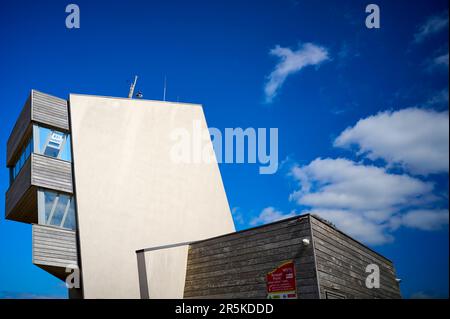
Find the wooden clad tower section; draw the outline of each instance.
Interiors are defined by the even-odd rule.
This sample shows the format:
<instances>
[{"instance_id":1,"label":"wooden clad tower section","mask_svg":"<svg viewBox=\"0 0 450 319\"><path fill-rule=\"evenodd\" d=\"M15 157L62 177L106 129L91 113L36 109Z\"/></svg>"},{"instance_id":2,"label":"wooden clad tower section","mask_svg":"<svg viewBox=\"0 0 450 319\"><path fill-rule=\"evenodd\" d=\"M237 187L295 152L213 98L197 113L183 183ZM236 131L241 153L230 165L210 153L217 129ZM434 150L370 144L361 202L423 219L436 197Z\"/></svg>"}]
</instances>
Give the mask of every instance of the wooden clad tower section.
<instances>
[{"instance_id":1,"label":"wooden clad tower section","mask_svg":"<svg viewBox=\"0 0 450 319\"><path fill-rule=\"evenodd\" d=\"M66 273L66 268L72 266L77 266L78 260L76 245L76 235L74 231L34 224L32 227L32 244L33 264L51 273L62 280L65 280L68 273Z\"/></svg>"},{"instance_id":2,"label":"wooden clad tower section","mask_svg":"<svg viewBox=\"0 0 450 319\"><path fill-rule=\"evenodd\" d=\"M15 124L7 142L7 164L8 166L12 165L20 154L22 148L31 134L33 122L49 127L56 128L61 131L69 131L69 118L67 101L63 99L34 90L32 90Z\"/></svg>"},{"instance_id":3,"label":"wooden clad tower section","mask_svg":"<svg viewBox=\"0 0 450 319\"><path fill-rule=\"evenodd\" d=\"M7 166L10 170L10 184L5 196L5 219L32 224L32 263L63 280L67 277L66 270L67 266L76 267L78 262L76 231L71 229L62 229L55 225L41 224L45 218L45 199L40 201L39 196L46 192L72 197L74 192L72 177L72 165L70 161L61 159L39 151L37 135L40 127L65 134L70 133L68 101L32 89L7 141ZM54 210L59 202L55 201ZM17 168L16 176L12 173Z\"/></svg>"}]
</instances>

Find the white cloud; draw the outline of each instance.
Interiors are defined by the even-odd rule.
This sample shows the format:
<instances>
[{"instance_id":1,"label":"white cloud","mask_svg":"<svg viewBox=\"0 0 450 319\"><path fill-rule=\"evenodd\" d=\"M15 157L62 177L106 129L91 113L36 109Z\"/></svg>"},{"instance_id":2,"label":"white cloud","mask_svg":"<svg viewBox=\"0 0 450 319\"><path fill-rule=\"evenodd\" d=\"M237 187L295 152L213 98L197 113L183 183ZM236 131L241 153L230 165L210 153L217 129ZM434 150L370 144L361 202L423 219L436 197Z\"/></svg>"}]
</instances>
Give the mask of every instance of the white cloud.
<instances>
[{"instance_id":1,"label":"white cloud","mask_svg":"<svg viewBox=\"0 0 450 319\"><path fill-rule=\"evenodd\" d=\"M299 189L291 194L290 199L295 201L300 206L312 207L307 212L318 215L332 222L340 229L359 240L369 244L383 244L393 241L392 231L401 226L423 229L437 229L437 225L445 224L443 212L431 211L420 214L415 211L405 214L401 213L410 206L421 206L432 203L438 198L432 194L433 184L407 175L391 174L384 168L359 164L346 159L323 159L319 158L304 166L294 166L289 174L299 183Z\"/></svg>"},{"instance_id":2,"label":"white cloud","mask_svg":"<svg viewBox=\"0 0 450 319\"><path fill-rule=\"evenodd\" d=\"M444 197L439 197L433 194L434 184L421 178L411 176L405 173L392 173L391 166L400 165L411 172L422 174L448 172L449 117L448 111L440 112L415 108L409 108L395 112L384 112L361 120L355 125L346 129L333 143L338 147L346 147L357 146L358 153L371 160L384 159L388 165L384 167L360 163L347 159L318 158L306 165L300 166L296 163L290 167L289 174L298 184L298 189L290 193L290 199L305 210L301 212L315 214L332 222L340 229L357 239L369 244L385 244L394 240L394 233L399 227L404 227L433 232L449 225L449 209L430 208L442 203Z\"/></svg>"},{"instance_id":3,"label":"white cloud","mask_svg":"<svg viewBox=\"0 0 450 319\"><path fill-rule=\"evenodd\" d=\"M447 111L441 112L416 108L408 108L394 112L383 112L358 121L356 125L348 128L338 136L334 142L334 146L341 147L349 147L355 145L359 148L359 153L372 160L383 159L390 165L398 165L415 174L425 175L435 173L449 172L449 115Z\"/></svg>"},{"instance_id":4,"label":"white cloud","mask_svg":"<svg viewBox=\"0 0 450 319\"><path fill-rule=\"evenodd\" d=\"M291 194L291 199L296 201L300 205L331 209L345 209L371 211L380 211L393 210L402 205L409 204L413 202L421 203L431 200L428 196L433 189L433 185L405 175L390 174L383 168L361 165L346 159L322 159L318 158L308 165L301 167L295 166L291 172L293 177L300 182L301 189Z\"/></svg>"},{"instance_id":5,"label":"white cloud","mask_svg":"<svg viewBox=\"0 0 450 319\"><path fill-rule=\"evenodd\" d=\"M449 21L448 20L448 11L441 14L429 17L423 24L419 26L418 31L414 35L414 39L415 43L420 43L424 41L428 37L441 31L447 29Z\"/></svg>"},{"instance_id":6,"label":"white cloud","mask_svg":"<svg viewBox=\"0 0 450 319\"><path fill-rule=\"evenodd\" d=\"M258 216L254 218L250 221L250 225L254 226L258 225L265 224L292 217L296 215L296 211L290 211L292 212L286 214L282 212L277 210L273 207L265 207Z\"/></svg>"},{"instance_id":7,"label":"white cloud","mask_svg":"<svg viewBox=\"0 0 450 319\"><path fill-rule=\"evenodd\" d=\"M421 210L414 210L410 211L402 216L401 219L402 220L401 224L408 227L423 230L429 231L438 230L445 226L449 223L449 210L429 210L423 209Z\"/></svg>"},{"instance_id":8,"label":"white cloud","mask_svg":"<svg viewBox=\"0 0 450 319\"><path fill-rule=\"evenodd\" d=\"M268 77L267 82L264 89L265 93L266 102L270 103L277 94L279 90L288 76L297 72L310 65L317 65L329 59L328 52L324 47L318 46L312 43L304 43L297 51L293 51L289 48L285 48L278 46L271 50L270 54L280 58L279 62L275 67L275 68Z\"/></svg>"},{"instance_id":9,"label":"white cloud","mask_svg":"<svg viewBox=\"0 0 450 319\"><path fill-rule=\"evenodd\" d=\"M332 222L338 229L342 230L349 235L367 244L379 245L388 243L393 241L393 236L385 232L387 225L379 224L366 218L361 214L357 212L342 210L318 209L313 209L305 212L316 215Z\"/></svg>"}]
</instances>

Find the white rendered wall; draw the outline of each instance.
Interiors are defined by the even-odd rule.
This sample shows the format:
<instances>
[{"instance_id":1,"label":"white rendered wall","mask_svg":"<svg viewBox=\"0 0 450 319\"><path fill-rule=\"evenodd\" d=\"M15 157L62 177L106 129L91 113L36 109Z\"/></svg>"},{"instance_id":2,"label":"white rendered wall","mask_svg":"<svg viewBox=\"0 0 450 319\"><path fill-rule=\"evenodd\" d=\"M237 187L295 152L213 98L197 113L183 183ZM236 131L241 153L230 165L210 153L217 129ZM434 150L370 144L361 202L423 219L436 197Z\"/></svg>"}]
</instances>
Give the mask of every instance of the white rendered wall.
<instances>
[{"instance_id":1,"label":"white rendered wall","mask_svg":"<svg viewBox=\"0 0 450 319\"><path fill-rule=\"evenodd\" d=\"M149 297L151 299L159 298L160 299L164 299L183 298L185 283L189 244L181 246L145 252L146 272Z\"/></svg>"},{"instance_id":2,"label":"white rendered wall","mask_svg":"<svg viewBox=\"0 0 450 319\"><path fill-rule=\"evenodd\" d=\"M71 94L70 99L71 126L73 143L74 176L77 201L84 298L140 298L136 255L135 250L139 249L202 239L233 232L234 226L217 163L205 164L178 164L171 161L170 152L173 142L169 137L173 129L183 127L192 132L194 121L200 122L203 129L207 127L202 108L198 105L155 101L123 99ZM179 265L180 272L185 271L185 262ZM170 296L170 291L164 293L164 297ZM174 290L173 297L180 296Z\"/></svg>"}]
</instances>

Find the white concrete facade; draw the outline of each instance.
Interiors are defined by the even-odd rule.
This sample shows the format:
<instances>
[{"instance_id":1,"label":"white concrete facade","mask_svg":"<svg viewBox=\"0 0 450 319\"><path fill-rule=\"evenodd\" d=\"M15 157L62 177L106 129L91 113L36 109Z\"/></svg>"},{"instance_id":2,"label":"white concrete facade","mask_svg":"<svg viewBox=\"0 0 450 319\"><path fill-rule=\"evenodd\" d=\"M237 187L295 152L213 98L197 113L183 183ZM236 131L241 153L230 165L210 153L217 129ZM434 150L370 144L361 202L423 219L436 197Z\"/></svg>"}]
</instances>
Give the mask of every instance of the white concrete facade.
<instances>
[{"instance_id":1,"label":"white concrete facade","mask_svg":"<svg viewBox=\"0 0 450 319\"><path fill-rule=\"evenodd\" d=\"M182 245L182 246L167 248L145 252L145 268L147 279L148 297L151 299L174 299L183 298L185 284L188 253L189 245Z\"/></svg>"},{"instance_id":2,"label":"white concrete facade","mask_svg":"<svg viewBox=\"0 0 450 319\"><path fill-rule=\"evenodd\" d=\"M208 238L236 231L234 225L217 163L182 164L173 162L171 154L172 141L169 134L178 128L193 129L193 121L199 121L204 130L207 126L201 105L155 101L103 97L71 94L69 98L70 108L74 177L77 205L79 239L84 298L140 298L136 251L140 249ZM186 263L170 263L170 271L164 272L164 267L157 267L161 277L179 274L178 284L164 288L150 284L152 298L182 297L180 283L184 275ZM187 252L181 249L176 256L185 256Z\"/></svg>"}]
</instances>

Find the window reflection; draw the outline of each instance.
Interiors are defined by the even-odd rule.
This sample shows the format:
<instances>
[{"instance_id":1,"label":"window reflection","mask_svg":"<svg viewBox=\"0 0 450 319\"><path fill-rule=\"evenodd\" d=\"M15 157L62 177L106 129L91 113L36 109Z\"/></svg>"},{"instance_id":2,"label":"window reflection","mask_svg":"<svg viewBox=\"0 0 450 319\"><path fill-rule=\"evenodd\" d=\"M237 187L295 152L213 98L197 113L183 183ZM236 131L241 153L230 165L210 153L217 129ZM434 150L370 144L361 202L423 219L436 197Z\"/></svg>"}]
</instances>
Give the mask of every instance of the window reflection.
<instances>
[{"instance_id":1,"label":"window reflection","mask_svg":"<svg viewBox=\"0 0 450 319\"><path fill-rule=\"evenodd\" d=\"M10 169L10 183L12 183L16 178L19 173L27 160L30 156L33 151L33 137L31 136L28 140L26 145L25 146L22 150L18 159L14 165Z\"/></svg>"},{"instance_id":2,"label":"window reflection","mask_svg":"<svg viewBox=\"0 0 450 319\"><path fill-rule=\"evenodd\" d=\"M71 161L70 135L56 130L50 129L44 127L36 126L35 131L35 135L37 135L37 148L36 153L68 161Z\"/></svg>"},{"instance_id":3,"label":"window reflection","mask_svg":"<svg viewBox=\"0 0 450 319\"><path fill-rule=\"evenodd\" d=\"M36 125L33 125L33 133L28 139L26 144L21 151L19 157L12 167L10 167L10 185L15 180L27 160L33 152L47 156L61 159L67 161L71 161L70 134Z\"/></svg>"},{"instance_id":4,"label":"window reflection","mask_svg":"<svg viewBox=\"0 0 450 319\"><path fill-rule=\"evenodd\" d=\"M63 194L58 193L46 190L39 190L40 201L39 212L39 223L41 224L48 225L75 230L76 226L75 219L75 213L73 197L69 195Z\"/></svg>"}]
</instances>

